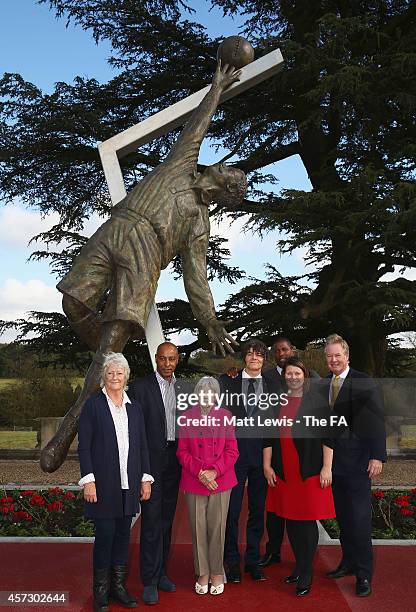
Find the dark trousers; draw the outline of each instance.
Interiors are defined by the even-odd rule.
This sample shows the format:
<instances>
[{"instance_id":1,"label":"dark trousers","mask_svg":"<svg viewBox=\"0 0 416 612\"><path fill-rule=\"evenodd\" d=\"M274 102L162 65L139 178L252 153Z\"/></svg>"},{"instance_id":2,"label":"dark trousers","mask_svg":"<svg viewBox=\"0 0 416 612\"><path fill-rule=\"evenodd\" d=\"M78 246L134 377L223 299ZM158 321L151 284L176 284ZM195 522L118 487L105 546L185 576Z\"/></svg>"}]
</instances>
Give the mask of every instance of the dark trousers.
<instances>
[{"instance_id":1,"label":"dark trousers","mask_svg":"<svg viewBox=\"0 0 416 612\"><path fill-rule=\"evenodd\" d=\"M312 576L312 566L318 543L319 535L317 523L315 520L305 521L292 520L286 519L286 526L289 540L295 556L296 563L296 567L293 573L299 576L298 583L298 587L303 588L309 586Z\"/></svg>"},{"instance_id":2,"label":"dark trousers","mask_svg":"<svg viewBox=\"0 0 416 612\"><path fill-rule=\"evenodd\" d=\"M341 476L334 474L332 486L337 520L340 528L340 539L343 555L343 563L352 568L358 578L371 580L373 569L373 560L371 536L371 481L365 473L352 476Z\"/></svg>"},{"instance_id":3,"label":"dark trousers","mask_svg":"<svg viewBox=\"0 0 416 612\"><path fill-rule=\"evenodd\" d=\"M95 527L95 538L93 550L93 565L94 569L103 569L118 565L126 565L128 558L128 551L132 516L125 516L121 518L111 519L94 519Z\"/></svg>"},{"instance_id":4,"label":"dark trousers","mask_svg":"<svg viewBox=\"0 0 416 612\"><path fill-rule=\"evenodd\" d=\"M155 480L152 486L152 492L149 500L142 503L140 549L140 562L141 578L144 586L157 585L161 576L166 574L166 566L170 548L172 527L176 508L181 470L176 454L176 446L166 448L163 454L161 469L155 471L152 466L152 475Z\"/></svg>"},{"instance_id":5,"label":"dark trousers","mask_svg":"<svg viewBox=\"0 0 416 612\"><path fill-rule=\"evenodd\" d=\"M266 519L266 528L268 536L268 541L266 545L266 553L280 555L281 547L284 535L285 523L285 518L279 516L272 512L267 512Z\"/></svg>"},{"instance_id":6,"label":"dark trousers","mask_svg":"<svg viewBox=\"0 0 416 612\"><path fill-rule=\"evenodd\" d=\"M248 481L247 491L248 495L248 516L246 532L246 538L247 544L245 556L245 565L258 565L260 544L264 529L264 513L267 485L262 466L253 466L239 460L235 466L235 470L238 483L232 490L231 494L226 528L224 558L226 563L231 566L240 564L240 556L238 546L238 527L246 481Z\"/></svg>"}]
</instances>

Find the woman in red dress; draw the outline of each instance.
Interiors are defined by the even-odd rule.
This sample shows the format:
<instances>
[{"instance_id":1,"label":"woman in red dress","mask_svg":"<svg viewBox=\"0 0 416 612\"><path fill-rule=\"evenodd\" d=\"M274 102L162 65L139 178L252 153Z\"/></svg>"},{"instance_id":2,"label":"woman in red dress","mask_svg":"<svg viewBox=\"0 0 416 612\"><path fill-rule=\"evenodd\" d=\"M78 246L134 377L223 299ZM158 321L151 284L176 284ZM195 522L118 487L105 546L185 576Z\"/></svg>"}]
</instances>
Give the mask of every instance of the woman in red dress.
<instances>
[{"instance_id":1,"label":"woman in red dress","mask_svg":"<svg viewBox=\"0 0 416 612\"><path fill-rule=\"evenodd\" d=\"M285 583L296 583L296 595L301 596L308 595L312 580L312 565L318 542L318 531L317 520L336 517L331 489L332 475L332 450L321 443L327 431L324 422L329 423L329 413L320 396L309 389L309 373L302 361L295 357L287 359L282 371L288 389L287 404L281 403L279 418L281 422L277 438L265 440L263 454L264 473L269 486L266 503L266 510L285 518L288 537L296 559L296 567L292 574L285 579ZM314 420L312 425L312 416L317 417L319 421Z\"/></svg>"}]
</instances>

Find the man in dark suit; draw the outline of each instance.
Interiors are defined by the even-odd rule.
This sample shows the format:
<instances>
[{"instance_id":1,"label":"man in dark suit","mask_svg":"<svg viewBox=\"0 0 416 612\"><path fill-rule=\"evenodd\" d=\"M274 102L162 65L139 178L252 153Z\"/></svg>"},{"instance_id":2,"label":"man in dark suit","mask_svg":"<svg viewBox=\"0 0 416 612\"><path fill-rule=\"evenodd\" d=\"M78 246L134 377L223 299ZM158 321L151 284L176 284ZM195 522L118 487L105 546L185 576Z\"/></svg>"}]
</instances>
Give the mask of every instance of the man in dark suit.
<instances>
[{"instance_id":1,"label":"man in dark suit","mask_svg":"<svg viewBox=\"0 0 416 612\"><path fill-rule=\"evenodd\" d=\"M235 465L235 470L238 483L232 490L227 521L224 556L228 582L241 583L240 560L238 545L238 527L246 481L248 482L248 502L249 512L246 535L245 571L249 572L254 581L261 581L266 579L259 565L259 549L264 527L264 512L267 484L263 472L263 441L259 434L255 437L255 428L249 424L237 427L236 433L238 441L239 457ZM244 368L234 379L230 378L221 380L226 405L236 419L253 419L254 424L261 411L259 397L270 392L270 385L262 375L262 370L267 354L267 347L259 340L250 340L242 347L242 356L244 363Z\"/></svg>"},{"instance_id":2,"label":"man in dark suit","mask_svg":"<svg viewBox=\"0 0 416 612\"><path fill-rule=\"evenodd\" d=\"M285 519L272 512L267 512L266 521L266 527L268 538L265 555L260 558L259 563L259 567L265 567L273 563L279 563L281 560L280 552L284 534L285 526ZM289 339L280 335L275 340L272 347L276 363L276 366L264 372L264 376L268 381L272 381L278 389L278 393L284 393L284 380L282 374L282 369L287 359L295 354L294 347Z\"/></svg>"},{"instance_id":3,"label":"man in dark suit","mask_svg":"<svg viewBox=\"0 0 416 612\"><path fill-rule=\"evenodd\" d=\"M266 528L268 536L265 555L260 558L259 563L259 567L265 567L274 563L279 563L281 559L280 551L284 535L285 525L285 519L272 512L267 512L266 521ZM295 355L295 348L290 339L284 336L278 336L274 341L272 347L275 359L276 366L264 372L264 378L271 382L279 394L285 392L285 386L282 371L284 365L287 359ZM313 378L319 378L319 374L313 370L309 370L309 375Z\"/></svg>"},{"instance_id":4,"label":"man in dark suit","mask_svg":"<svg viewBox=\"0 0 416 612\"><path fill-rule=\"evenodd\" d=\"M371 533L371 478L381 473L383 463L386 459L386 442L381 393L371 378L366 374L349 367L349 346L342 337L334 334L326 338L325 353L328 366L331 372L330 376L323 381L322 392L329 403L338 425L333 427L331 439L324 442L333 448L333 490L337 520L339 524L342 559L338 567L328 573L328 577L335 578L356 574L356 594L362 597L370 595L373 567Z\"/></svg>"},{"instance_id":5,"label":"man in dark suit","mask_svg":"<svg viewBox=\"0 0 416 612\"><path fill-rule=\"evenodd\" d=\"M176 591L176 585L166 576L166 566L170 548L172 526L176 508L181 469L176 456L177 444L175 433L176 413L176 394L174 373L179 359L177 347L168 341L158 346L156 357L156 372L134 381L128 392L131 397L137 399L143 411L147 436L150 460L150 472L154 478L151 498L142 505L140 556L141 576L144 586L143 601L147 604L156 604L158 600L158 588L170 592Z\"/></svg>"}]
</instances>

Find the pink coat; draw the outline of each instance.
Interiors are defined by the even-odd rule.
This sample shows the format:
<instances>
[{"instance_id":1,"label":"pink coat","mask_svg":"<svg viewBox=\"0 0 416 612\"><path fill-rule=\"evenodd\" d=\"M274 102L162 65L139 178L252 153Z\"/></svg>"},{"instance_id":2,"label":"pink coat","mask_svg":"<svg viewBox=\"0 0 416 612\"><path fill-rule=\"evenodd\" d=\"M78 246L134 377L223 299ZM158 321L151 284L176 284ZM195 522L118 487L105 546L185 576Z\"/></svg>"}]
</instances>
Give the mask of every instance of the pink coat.
<instances>
[{"instance_id":1,"label":"pink coat","mask_svg":"<svg viewBox=\"0 0 416 612\"><path fill-rule=\"evenodd\" d=\"M180 490L187 492L202 495L208 495L231 489L237 484L234 466L239 454L233 425L225 423L224 418L231 419L231 413L223 408L211 409L208 417L214 417L216 421L204 426L189 422L190 419L201 419L200 406L195 406L180 415L179 422L180 428L177 455L179 461L182 466L182 474L180 484ZM211 491L199 481L198 476L200 470L213 469L217 472L216 480L218 487L215 491Z\"/></svg>"}]
</instances>

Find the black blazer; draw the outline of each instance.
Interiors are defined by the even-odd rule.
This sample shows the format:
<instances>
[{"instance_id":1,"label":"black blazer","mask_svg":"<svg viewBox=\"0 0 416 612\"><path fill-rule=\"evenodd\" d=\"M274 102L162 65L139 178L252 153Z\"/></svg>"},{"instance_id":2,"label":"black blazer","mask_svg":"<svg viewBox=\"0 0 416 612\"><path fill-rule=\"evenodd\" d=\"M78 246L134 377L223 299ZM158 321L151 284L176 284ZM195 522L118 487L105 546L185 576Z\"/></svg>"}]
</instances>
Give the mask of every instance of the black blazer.
<instances>
[{"instance_id":1,"label":"black blazer","mask_svg":"<svg viewBox=\"0 0 416 612\"><path fill-rule=\"evenodd\" d=\"M322 446L323 440L328 434L328 428L330 412L328 404L324 402L321 395L315 392L306 392L303 396L293 425L291 431L292 436L299 458L301 476L302 480L320 473L323 463L323 453ZM276 429L276 437L264 439L263 448L272 447L272 459L271 464L274 470L281 480L285 480L280 441L280 437L277 437L278 433L278 429ZM315 426L310 426L304 416L314 416L320 419L325 419L327 425Z\"/></svg>"},{"instance_id":2,"label":"black blazer","mask_svg":"<svg viewBox=\"0 0 416 612\"><path fill-rule=\"evenodd\" d=\"M346 427L340 426L332 427L330 437L324 442L334 449L333 470L334 474L344 475L366 473L369 459L377 459L383 461L387 460L385 426L382 393L371 377L364 373L350 368L341 388L332 412L339 417L343 416L347 423ZM321 380L322 397L329 403L329 397L332 374Z\"/></svg>"},{"instance_id":3,"label":"black blazer","mask_svg":"<svg viewBox=\"0 0 416 612\"><path fill-rule=\"evenodd\" d=\"M262 466L262 458L263 438L266 433L266 428L259 428L256 426L252 427L247 426L236 427L236 435L238 444L239 456L236 462L245 463L257 467ZM224 400L223 407L228 409L237 419L241 419L246 418L247 414L242 393L242 371L234 379L227 377L228 380L222 378L220 382L221 392L226 394ZM265 397L262 410L259 405L253 415L254 423L256 424L258 417L263 419L275 416L277 408L267 405L267 398ZM267 395L272 393L279 395L282 390L262 375L263 394Z\"/></svg>"},{"instance_id":4,"label":"black blazer","mask_svg":"<svg viewBox=\"0 0 416 612\"><path fill-rule=\"evenodd\" d=\"M263 377L269 382L271 383L273 387L277 389L281 393L285 391L285 382L282 376L275 367L267 370L263 373Z\"/></svg>"},{"instance_id":5,"label":"black blazer","mask_svg":"<svg viewBox=\"0 0 416 612\"><path fill-rule=\"evenodd\" d=\"M150 458L150 473L153 477L164 468L164 456L166 448L167 434L166 414L158 381L154 372L145 377L136 379L129 387L127 392L130 398L136 399L140 405L143 411ZM175 388L176 395L190 391L189 387L182 381L176 379Z\"/></svg>"},{"instance_id":6,"label":"black blazer","mask_svg":"<svg viewBox=\"0 0 416 612\"><path fill-rule=\"evenodd\" d=\"M85 515L90 518L118 518L123 516L123 507L118 448L115 428L107 400L103 392L99 391L88 399L82 410L79 421L78 444L78 452L82 477L90 473L94 473L97 493L97 503L85 502ZM142 477L145 472L151 474L143 414L137 402L133 401L126 404L128 418L129 438L129 449L127 467L129 486L126 499L127 514L134 514L140 511L139 497Z\"/></svg>"}]
</instances>

